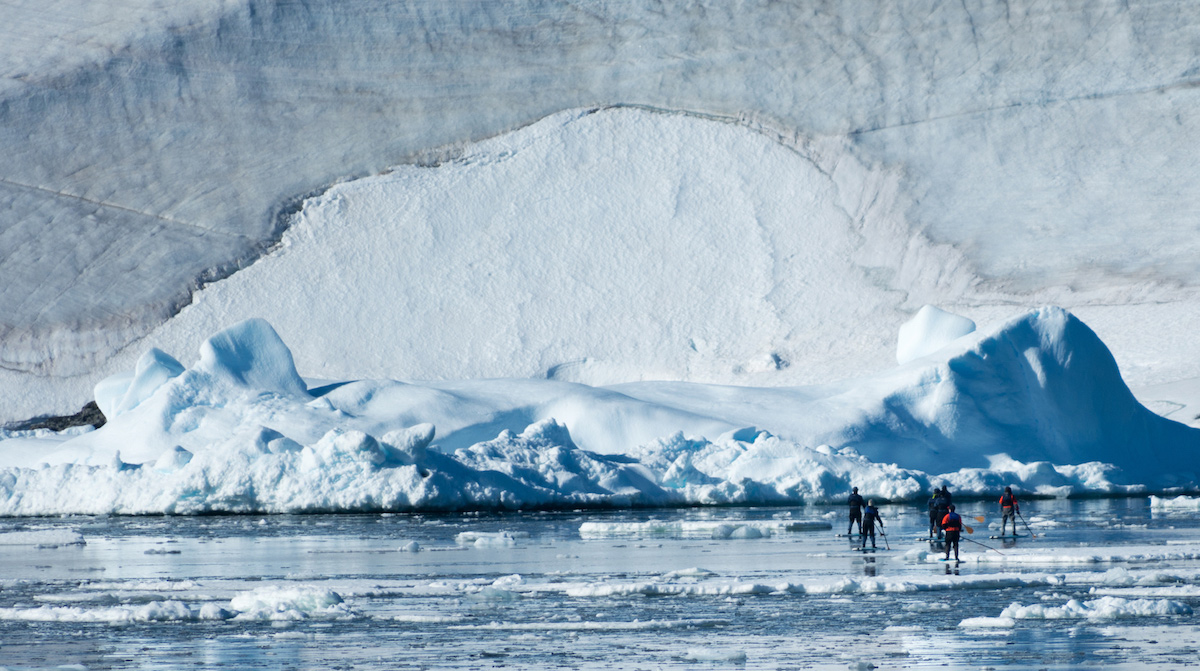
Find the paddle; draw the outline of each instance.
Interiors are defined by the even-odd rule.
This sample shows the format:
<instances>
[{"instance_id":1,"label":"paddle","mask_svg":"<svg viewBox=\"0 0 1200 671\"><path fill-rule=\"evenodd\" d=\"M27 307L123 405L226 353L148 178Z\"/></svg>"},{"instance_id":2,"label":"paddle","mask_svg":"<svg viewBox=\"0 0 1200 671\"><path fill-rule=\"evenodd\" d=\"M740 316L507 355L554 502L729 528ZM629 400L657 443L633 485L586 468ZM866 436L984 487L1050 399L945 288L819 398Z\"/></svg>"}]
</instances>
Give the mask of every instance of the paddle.
<instances>
[{"instance_id":1,"label":"paddle","mask_svg":"<svg viewBox=\"0 0 1200 671\"><path fill-rule=\"evenodd\" d=\"M988 549L997 552L998 554L1005 555L995 548L969 538L961 538L969 542L975 543L984 547Z\"/></svg>"},{"instance_id":2,"label":"paddle","mask_svg":"<svg viewBox=\"0 0 1200 671\"><path fill-rule=\"evenodd\" d=\"M1018 516L1026 527L1030 534L1032 538L1037 538L1037 534L1033 532L1019 511L1016 511Z\"/></svg>"}]
</instances>

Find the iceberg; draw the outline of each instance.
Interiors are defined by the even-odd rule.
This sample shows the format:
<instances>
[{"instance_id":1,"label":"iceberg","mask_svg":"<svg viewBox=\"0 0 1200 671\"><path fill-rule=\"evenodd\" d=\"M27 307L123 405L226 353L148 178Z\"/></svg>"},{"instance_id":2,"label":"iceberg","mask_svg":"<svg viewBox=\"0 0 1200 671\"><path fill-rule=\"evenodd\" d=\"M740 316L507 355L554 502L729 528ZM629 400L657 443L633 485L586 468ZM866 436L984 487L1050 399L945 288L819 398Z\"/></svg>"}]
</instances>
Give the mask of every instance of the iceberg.
<instances>
[{"instance_id":1,"label":"iceberg","mask_svg":"<svg viewBox=\"0 0 1200 671\"><path fill-rule=\"evenodd\" d=\"M383 511L808 503L840 500L854 483L883 501L921 498L933 484L949 483L960 494L990 495L1008 485L1028 494L1163 492L1200 489L1200 431L1160 417L1140 405L1125 386L1109 350L1088 327L1064 309L1042 308L954 339L931 353L874 376L812 387L756 388L673 382L591 386L554 380L503 379L450 382L355 380L309 388L296 371L289 349L267 321L252 318L206 339L197 362L176 375L170 357L152 348L120 398L124 409L98 430L51 441L40 466L0 468L0 515Z\"/></svg>"}]
</instances>

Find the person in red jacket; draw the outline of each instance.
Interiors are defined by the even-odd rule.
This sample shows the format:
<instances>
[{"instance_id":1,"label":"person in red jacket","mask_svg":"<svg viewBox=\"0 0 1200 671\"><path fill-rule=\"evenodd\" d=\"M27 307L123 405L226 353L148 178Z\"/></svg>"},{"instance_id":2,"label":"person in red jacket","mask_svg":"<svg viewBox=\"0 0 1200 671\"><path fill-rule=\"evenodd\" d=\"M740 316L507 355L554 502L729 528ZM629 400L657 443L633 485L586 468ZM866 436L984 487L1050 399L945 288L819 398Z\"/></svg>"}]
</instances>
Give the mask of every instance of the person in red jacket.
<instances>
[{"instance_id":1,"label":"person in red jacket","mask_svg":"<svg viewBox=\"0 0 1200 671\"><path fill-rule=\"evenodd\" d=\"M948 560L952 545L956 562L959 558L959 540L963 525L961 518L955 511L955 506L951 503L948 507L948 511L941 523L942 529L945 535L945 544L946 552L945 559Z\"/></svg>"},{"instance_id":2,"label":"person in red jacket","mask_svg":"<svg viewBox=\"0 0 1200 671\"><path fill-rule=\"evenodd\" d=\"M1002 521L1001 536L1003 536L1008 520L1012 519L1012 533L1014 537L1017 534L1016 521L1016 516L1019 512L1019 504L1010 487L1006 487L999 501L1002 514Z\"/></svg>"}]
</instances>

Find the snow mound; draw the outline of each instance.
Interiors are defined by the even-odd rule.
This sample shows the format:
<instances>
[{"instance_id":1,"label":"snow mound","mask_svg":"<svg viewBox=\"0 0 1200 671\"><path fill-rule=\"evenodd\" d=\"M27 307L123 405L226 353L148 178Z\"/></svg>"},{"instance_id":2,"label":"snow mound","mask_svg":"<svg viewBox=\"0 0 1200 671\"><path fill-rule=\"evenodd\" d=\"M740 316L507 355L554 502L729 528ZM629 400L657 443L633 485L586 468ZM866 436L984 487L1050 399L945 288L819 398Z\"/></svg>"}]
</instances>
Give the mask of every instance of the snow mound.
<instances>
[{"instance_id":1,"label":"snow mound","mask_svg":"<svg viewBox=\"0 0 1200 671\"><path fill-rule=\"evenodd\" d=\"M200 346L200 362L194 367L196 371L241 387L245 387L265 392L307 396L307 386L296 371L291 351L283 342L270 324L262 319L254 318L242 322L211 337Z\"/></svg>"},{"instance_id":2,"label":"snow mound","mask_svg":"<svg viewBox=\"0 0 1200 671\"><path fill-rule=\"evenodd\" d=\"M111 419L137 406L168 380L183 373L185 368L172 357L157 348L152 348L138 359L134 373L120 373L106 378L96 385L94 391L97 404L107 419Z\"/></svg>"},{"instance_id":3,"label":"snow mound","mask_svg":"<svg viewBox=\"0 0 1200 671\"><path fill-rule=\"evenodd\" d=\"M899 330L897 346L897 361L901 365L936 352L955 340L975 332L976 324L970 319L949 313L927 304L921 308L913 318L902 325Z\"/></svg>"}]
</instances>

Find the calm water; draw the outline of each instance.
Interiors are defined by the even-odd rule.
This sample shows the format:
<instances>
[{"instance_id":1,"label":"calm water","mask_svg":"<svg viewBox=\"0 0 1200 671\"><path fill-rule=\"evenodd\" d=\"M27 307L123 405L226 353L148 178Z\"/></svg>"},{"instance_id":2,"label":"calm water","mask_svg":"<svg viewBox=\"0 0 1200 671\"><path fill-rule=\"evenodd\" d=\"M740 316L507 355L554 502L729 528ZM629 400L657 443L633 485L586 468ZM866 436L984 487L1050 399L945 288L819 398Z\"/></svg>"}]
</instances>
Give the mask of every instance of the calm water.
<instances>
[{"instance_id":1,"label":"calm water","mask_svg":"<svg viewBox=\"0 0 1200 671\"><path fill-rule=\"evenodd\" d=\"M0 531L70 529L82 534L87 544L50 547L0 545L0 667L45 669L72 663L90 669L748 668L752 669L849 668L1184 668L1200 664L1198 616L1130 617L1113 620L1018 620L1012 627L960 628L963 618L996 617L1009 603L1060 605L1097 598L1087 580L1120 566L1136 578L1154 574L1155 584L1181 590L1173 599L1200 611L1200 559L1161 557L1141 562L1144 546L1165 550L1200 542L1195 513L1152 514L1145 499L1027 502L1024 511L1040 538L989 540L988 522L998 521L991 504L961 504L960 510L985 546L964 542L959 566L922 559L925 515L914 507L883 507L888 533L876 553L863 554L834 533L845 530L842 507L664 510L608 513L576 512L487 515L385 515L151 518L0 519ZM833 530L780 531L763 538L714 538L707 528L688 533L619 533L622 524L651 521L700 523L758 521L832 523ZM1124 561L1047 565L1026 556L1033 548L1051 557L1081 550L1128 556ZM508 533L511 540L488 537L473 546L455 541L464 533ZM613 535L581 537L584 522L607 524ZM313 607L292 592L342 600ZM259 595L265 603L237 618L249 595ZM972 561L979 554L1014 558L1013 563Z\"/></svg>"}]
</instances>

